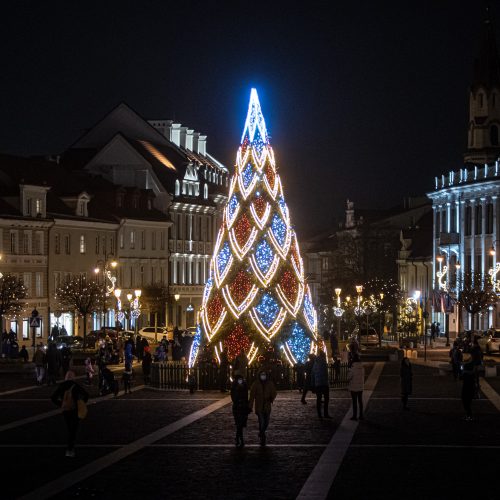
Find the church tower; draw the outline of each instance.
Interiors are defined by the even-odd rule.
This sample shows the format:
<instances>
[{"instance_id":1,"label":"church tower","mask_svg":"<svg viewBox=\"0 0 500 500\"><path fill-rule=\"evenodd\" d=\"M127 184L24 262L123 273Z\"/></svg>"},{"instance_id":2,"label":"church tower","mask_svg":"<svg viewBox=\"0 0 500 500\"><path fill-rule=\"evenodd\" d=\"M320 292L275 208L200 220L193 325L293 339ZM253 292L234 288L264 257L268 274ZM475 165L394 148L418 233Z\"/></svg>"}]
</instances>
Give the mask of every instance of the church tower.
<instances>
[{"instance_id":1,"label":"church tower","mask_svg":"<svg viewBox=\"0 0 500 500\"><path fill-rule=\"evenodd\" d=\"M500 156L500 67L494 29L488 12L484 22L479 56L475 61L473 82L470 89L469 104L469 121L467 149L464 155L464 162L468 164L481 165L494 163Z\"/></svg>"}]
</instances>

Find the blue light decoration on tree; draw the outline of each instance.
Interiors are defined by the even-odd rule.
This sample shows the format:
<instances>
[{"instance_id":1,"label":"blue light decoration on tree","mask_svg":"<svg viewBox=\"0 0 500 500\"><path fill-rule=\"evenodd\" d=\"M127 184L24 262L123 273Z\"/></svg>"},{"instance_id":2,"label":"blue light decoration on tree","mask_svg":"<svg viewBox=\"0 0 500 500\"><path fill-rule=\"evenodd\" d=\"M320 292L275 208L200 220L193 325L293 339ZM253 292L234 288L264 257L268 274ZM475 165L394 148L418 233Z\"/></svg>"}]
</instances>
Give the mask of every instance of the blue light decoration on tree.
<instances>
[{"instance_id":1,"label":"blue light decoration on tree","mask_svg":"<svg viewBox=\"0 0 500 500\"><path fill-rule=\"evenodd\" d=\"M202 333L201 329L200 324L198 324L196 330L191 347L190 353L189 355L188 364L189 368L192 368L196 360L199 350L201 343L202 337Z\"/></svg>"},{"instance_id":2,"label":"blue light decoration on tree","mask_svg":"<svg viewBox=\"0 0 500 500\"><path fill-rule=\"evenodd\" d=\"M266 240L262 240L257 246L255 254L258 266L262 273L266 274L270 268L274 257L274 253L270 244Z\"/></svg>"},{"instance_id":3,"label":"blue light decoration on tree","mask_svg":"<svg viewBox=\"0 0 500 500\"><path fill-rule=\"evenodd\" d=\"M235 344L235 338L245 339L244 349L251 365L273 345L283 346L282 353L284 360L293 365L304 360L308 353L324 349L324 342L318 337L315 314L305 278L299 247L291 224L289 210L285 202L282 185L256 90L252 89L247 117L236 159L235 171L229 186L228 200L210 266L210 274L214 278L207 283L200 312L203 340L218 359L221 347Z\"/></svg>"},{"instance_id":4,"label":"blue light decoration on tree","mask_svg":"<svg viewBox=\"0 0 500 500\"><path fill-rule=\"evenodd\" d=\"M245 168L242 176L244 187L247 188L251 184L253 177L254 173L252 165L249 163Z\"/></svg>"},{"instance_id":5,"label":"blue light decoration on tree","mask_svg":"<svg viewBox=\"0 0 500 500\"><path fill-rule=\"evenodd\" d=\"M307 359L311 349L311 340L307 334L305 328L299 324L300 323L295 322L292 327L289 339L287 340L285 349L288 348L289 352L293 358L295 362L301 363L305 363Z\"/></svg>"},{"instance_id":6,"label":"blue light decoration on tree","mask_svg":"<svg viewBox=\"0 0 500 500\"><path fill-rule=\"evenodd\" d=\"M229 216L231 220L232 219L239 205L238 199L236 194L233 194L230 199L228 205Z\"/></svg>"},{"instance_id":7,"label":"blue light decoration on tree","mask_svg":"<svg viewBox=\"0 0 500 500\"><path fill-rule=\"evenodd\" d=\"M217 257L217 262L219 274L223 274L225 270L231 256L231 251L230 247L229 242L226 241L223 245Z\"/></svg>"},{"instance_id":8,"label":"blue light decoration on tree","mask_svg":"<svg viewBox=\"0 0 500 500\"><path fill-rule=\"evenodd\" d=\"M269 328L275 321L280 311L280 307L277 301L269 293L265 293L259 303L255 308L259 316L259 318L265 327Z\"/></svg>"},{"instance_id":9,"label":"blue light decoration on tree","mask_svg":"<svg viewBox=\"0 0 500 500\"><path fill-rule=\"evenodd\" d=\"M275 214L273 217L271 227L274 235L276 239L280 246L282 246L285 244L287 232L287 226L279 215Z\"/></svg>"}]
</instances>

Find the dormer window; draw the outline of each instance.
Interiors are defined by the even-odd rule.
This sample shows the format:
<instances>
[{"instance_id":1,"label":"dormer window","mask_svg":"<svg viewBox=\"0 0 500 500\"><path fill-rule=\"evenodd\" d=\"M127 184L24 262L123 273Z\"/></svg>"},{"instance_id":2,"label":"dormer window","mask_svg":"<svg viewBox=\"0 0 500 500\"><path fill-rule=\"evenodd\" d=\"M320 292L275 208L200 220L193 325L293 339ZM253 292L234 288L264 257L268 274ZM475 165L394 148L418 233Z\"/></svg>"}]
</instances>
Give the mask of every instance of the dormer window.
<instances>
[{"instance_id":1,"label":"dormer window","mask_svg":"<svg viewBox=\"0 0 500 500\"><path fill-rule=\"evenodd\" d=\"M42 213L42 204L40 199L38 197L35 201L35 215L37 215L37 216Z\"/></svg>"},{"instance_id":2,"label":"dormer window","mask_svg":"<svg viewBox=\"0 0 500 500\"><path fill-rule=\"evenodd\" d=\"M204 199L208 199L208 184L204 184Z\"/></svg>"},{"instance_id":3,"label":"dormer window","mask_svg":"<svg viewBox=\"0 0 500 500\"><path fill-rule=\"evenodd\" d=\"M50 188L45 186L29 185L20 184L20 196L23 216L28 217L45 217L46 205L46 193Z\"/></svg>"},{"instance_id":4,"label":"dormer window","mask_svg":"<svg viewBox=\"0 0 500 500\"><path fill-rule=\"evenodd\" d=\"M88 217L88 202L90 201L90 197L87 193L83 192L78 197L76 205L76 215L80 217Z\"/></svg>"},{"instance_id":5,"label":"dormer window","mask_svg":"<svg viewBox=\"0 0 500 500\"><path fill-rule=\"evenodd\" d=\"M175 182L175 196L179 196L180 194L180 183L178 179Z\"/></svg>"}]
</instances>

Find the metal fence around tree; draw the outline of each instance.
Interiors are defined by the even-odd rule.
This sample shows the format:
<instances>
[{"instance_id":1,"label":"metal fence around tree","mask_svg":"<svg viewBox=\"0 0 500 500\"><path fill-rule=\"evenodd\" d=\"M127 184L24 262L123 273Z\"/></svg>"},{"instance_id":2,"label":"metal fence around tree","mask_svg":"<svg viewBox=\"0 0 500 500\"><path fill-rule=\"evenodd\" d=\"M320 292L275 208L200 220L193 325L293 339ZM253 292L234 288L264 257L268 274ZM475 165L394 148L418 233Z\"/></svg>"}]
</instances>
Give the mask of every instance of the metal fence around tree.
<instances>
[{"instance_id":1,"label":"metal fence around tree","mask_svg":"<svg viewBox=\"0 0 500 500\"><path fill-rule=\"evenodd\" d=\"M190 369L186 363L178 361L160 362L152 364L151 385L156 388L161 389L179 390L192 388L202 390L215 390L220 389L221 372L217 365L206 363L201 363ZM304 383L304 367L274 366L268 370L279 391L280 390L290 390L302 388ZM348 366L344 363L336 363L328 365L330 388L347 388L347 380ZM247 368L246 379L249 385L256 379L263 367L252 366ZM228 372L227 380L230 381Z\"/></svg>"}]
</instances>

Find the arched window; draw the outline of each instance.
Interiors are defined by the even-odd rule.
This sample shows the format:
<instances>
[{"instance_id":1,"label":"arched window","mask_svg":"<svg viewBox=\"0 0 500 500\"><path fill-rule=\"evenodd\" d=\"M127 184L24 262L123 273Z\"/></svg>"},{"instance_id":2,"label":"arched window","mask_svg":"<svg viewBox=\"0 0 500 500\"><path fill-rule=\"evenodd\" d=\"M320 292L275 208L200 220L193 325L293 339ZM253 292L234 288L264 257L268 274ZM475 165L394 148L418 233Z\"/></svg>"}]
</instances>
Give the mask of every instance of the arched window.
<instances>
[{"instance_id":1,"label":"arched window","mask_svg":"<svg viewBox=\"0 0 500 500\"><path fill-rule=\"evenodd\" d=\"M206 184L204 184L204 199L208 199L208 185Z\"/></svg>"},{"instance_id":2,"label":"arched window","mask_svg":"<svg viewBox=\"0 0 500 500\"><path fill-rule=\"evenodd\" d=\"M496 125L491 125L490 130L490 144L494 146L497 146L499 143L499 137L498 126Z\"/></svg>"},{"instance_id":3,"label":"arched window","mask_svg":"<svg viewBox=\"0 0 500 500\"><path fill-rule=\"evenodd\" d=\"M182 186L182 194L185 195L187 194L186 183L187 182L183 181Z\"/></svg>"},{"instance_id":4,"label":"arched window","mask_svg":"<svg viewBox=\"0 0 500 500\"><path fill-rule=\"evenodd\" d=\"M180 194L180 184L179 180L176 180L175 183L175 196L179 196Z\"/></svg>"}]
</instances>

